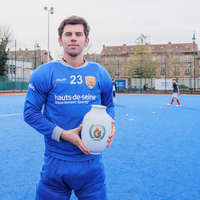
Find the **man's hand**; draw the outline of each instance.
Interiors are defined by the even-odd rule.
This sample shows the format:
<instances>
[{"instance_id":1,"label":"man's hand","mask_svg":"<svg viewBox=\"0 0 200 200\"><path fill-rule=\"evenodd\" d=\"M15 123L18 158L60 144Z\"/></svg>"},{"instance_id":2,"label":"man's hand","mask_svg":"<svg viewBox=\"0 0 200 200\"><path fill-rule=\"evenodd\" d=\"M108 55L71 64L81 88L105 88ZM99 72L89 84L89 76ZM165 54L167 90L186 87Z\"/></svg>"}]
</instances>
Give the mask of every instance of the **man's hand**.
<instances>
[{"instance_id":1,"label":"man's hand","mask_svg":"<svg viewBox=\"0 0 200 200\"><path fill-rule=\"evenodd\" d=\"M112 120L112 130L110 136L109 135L108 139L107 143L108 141L107 147L111 147L110 146L112 143L115 133L115 125L114 127L115 122L116 121Z\"/></svg>"},{"instance_id":2,"label":"man's hand","mask_svg":"<svg viewBox=\"0 0 200 200\"><path fill-rule=\"evenodd\" d=\"M76 128L69 130L64 130L61 134L61 139L69 142L73 144L79 148L82 152L88 155L90 154L90 150L84 145L78 133L79 133L82 128L82 125L81 125L77 128Z\"/></svg>"}]
</instances>

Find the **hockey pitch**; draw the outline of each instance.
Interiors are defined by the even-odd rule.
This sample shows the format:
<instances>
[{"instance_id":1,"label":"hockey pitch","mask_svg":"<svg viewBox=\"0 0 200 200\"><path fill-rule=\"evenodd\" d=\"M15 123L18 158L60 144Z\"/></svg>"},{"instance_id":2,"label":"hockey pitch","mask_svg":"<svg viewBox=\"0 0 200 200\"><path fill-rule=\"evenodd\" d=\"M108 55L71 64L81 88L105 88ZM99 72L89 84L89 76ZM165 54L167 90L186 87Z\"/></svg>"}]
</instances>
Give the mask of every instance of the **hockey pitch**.
<instances>
[{"instance_id":1,"label":"hockey pitch","mask_svg":"<svg viewBox=\"0 0 200 200\"><path fill-rule=\"evenodd\" d=\"M166 106L170 101L170 95L117 94L115 110L116 114L116 134L112 145L103 154L103 158L105 166L108 200L196 200L200 199L200 125L199 121L200 117L200 96L180 95L180 101L183 107L176 107L176 101L173 106ZM44 147L43 140L43 136L27 125L23 120L23 107L25 95L0 95L0 182L0 199L5 200L34 200L35 192L35 188L39 178L43 160ZM77 199L73 195L71 200Z\"/></svg>"}]
</instances>

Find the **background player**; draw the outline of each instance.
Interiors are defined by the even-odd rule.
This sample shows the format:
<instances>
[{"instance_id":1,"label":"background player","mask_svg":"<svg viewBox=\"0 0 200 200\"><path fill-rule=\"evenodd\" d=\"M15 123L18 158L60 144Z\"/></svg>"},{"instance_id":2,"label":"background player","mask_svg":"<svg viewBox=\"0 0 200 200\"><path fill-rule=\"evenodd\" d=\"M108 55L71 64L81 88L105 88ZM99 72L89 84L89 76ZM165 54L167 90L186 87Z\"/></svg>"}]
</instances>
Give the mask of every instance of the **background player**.
<instances>
[{"instance_id":1,"label":"background player","mask_svg":"<svg viewBox=\"0 0 200 200\"><path fill-rule=\"evenodd\" d=\"M167 105L172 105L174 101L174 97L175 98L178 104L177 106L181 106L178 96L179 94L179 89L177 81L176 83L176 78L173 78L172 81L172 85L173 91L172 98L170 104Z\"/></svg>"},{"instance_id":2,"label":"background player","mask_svg":"<svg viewBox=\"0 0 200 200\"><path fill-rule=\"evenodd\" d=\"M115 104L116 91L116 83L114 79L112 79L113 89L113 101Z\"/></svg>"}]
</instances>

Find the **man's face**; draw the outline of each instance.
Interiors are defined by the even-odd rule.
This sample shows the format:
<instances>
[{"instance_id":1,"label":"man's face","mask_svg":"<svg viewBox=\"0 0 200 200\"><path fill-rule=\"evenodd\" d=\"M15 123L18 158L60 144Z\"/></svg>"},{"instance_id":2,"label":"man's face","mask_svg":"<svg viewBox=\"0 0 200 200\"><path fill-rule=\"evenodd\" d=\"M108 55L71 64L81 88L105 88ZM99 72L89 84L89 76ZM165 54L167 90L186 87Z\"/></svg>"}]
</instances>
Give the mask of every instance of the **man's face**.
<instances>
[{"instance_id":1,"label":"man's face","mask_svg":"<svg viewBox=\"0 0 200 200\"><path fill-rule=\"evenodd\" d=\"M75 57L81 54L84 48L88 46L89 40L85 35L84 32L84 28L82 24L78 24L74 25L69 24L65 26L62 35L62 37L58 39L60 46L63 46L64 50L64 52L72 57Z\"/></svg>"}]
</instances>

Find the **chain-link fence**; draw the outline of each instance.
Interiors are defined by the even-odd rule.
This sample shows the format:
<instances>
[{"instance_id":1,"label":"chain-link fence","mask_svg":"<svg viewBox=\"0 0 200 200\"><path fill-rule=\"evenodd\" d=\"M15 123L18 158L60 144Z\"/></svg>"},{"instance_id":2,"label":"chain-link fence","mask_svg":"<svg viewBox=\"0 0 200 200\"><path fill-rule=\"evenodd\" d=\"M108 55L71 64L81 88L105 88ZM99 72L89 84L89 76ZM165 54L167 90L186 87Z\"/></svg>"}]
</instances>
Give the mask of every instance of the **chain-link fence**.
<instances>
[{"instance_id":1,"label":"chain-link fence","mask_svg":"<svg viewBox=\"0 0 200 200\"><path fill-rule=\"evenodd\" d=\"M0 76L0 92L23 92L27 90L28 86L28 81L26 81L22 79L8 79L8 77L2 76Z\"/></svg>"},{"instance_id":2,"label":"chain-link fence","mask_svg":"<svg viewBox=\"0 0 200 200\"><path fill-rule=\"evenodd\" d=\"M22 57L17 60L13 58L9 58L9 59L7 62L7 72L6 76L0 76L0 92L23 92L27 90L28 86L29 79L34 69L37 66L34 58L35 57L27 59L24 57Z\"/></svg>"},{"instance_id":3,"label":"chain-link fence","mask_svg":"<svg viewBox=\"0 0 200 200\"><path fill-rule=\"evenodd\" d=\"M130 78L128 79L120 79L116 80L117 91L122 92L138 92L143 93L147 92L162 93L171 93L172 89L172 79L164 78L165 79L151 78ZM177 78L177 81L179 86L180 92L185 93L195 93L200 94L200 78Z\"/></svg>"}]
</instances>

